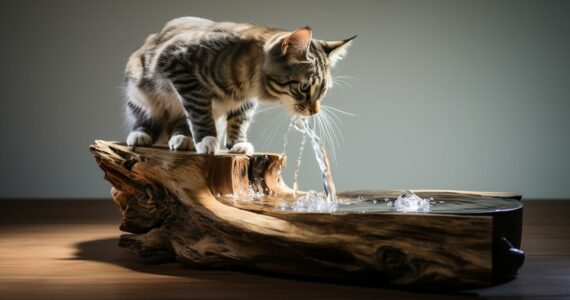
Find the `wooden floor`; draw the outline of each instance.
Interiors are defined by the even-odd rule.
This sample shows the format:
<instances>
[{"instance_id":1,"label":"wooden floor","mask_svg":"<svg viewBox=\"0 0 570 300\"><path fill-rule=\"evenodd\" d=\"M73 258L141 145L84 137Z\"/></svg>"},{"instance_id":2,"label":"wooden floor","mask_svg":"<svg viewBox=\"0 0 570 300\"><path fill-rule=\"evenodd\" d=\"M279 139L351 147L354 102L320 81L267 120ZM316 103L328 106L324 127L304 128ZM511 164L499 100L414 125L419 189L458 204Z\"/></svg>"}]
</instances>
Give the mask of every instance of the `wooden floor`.
<instances>
[{"instance_id":1,"label":"wooden floor","mask_svg":"<svg viewBox=\"0 0 570 300\"><path fill-rule=\"evenodd\" d=\"M366 286L346 285L303 280L289 277L232 271L216 271L187 269L164 257L142 259L132 255L117 246L119 215L111 200L0 200L0 299L224 299L476 299L570 299L570 201L555 200L525 201L523 249L527 252L527 258L518 278L510 282L489 288L451 293L417 293Z\"/></svg>"}]
</instances>

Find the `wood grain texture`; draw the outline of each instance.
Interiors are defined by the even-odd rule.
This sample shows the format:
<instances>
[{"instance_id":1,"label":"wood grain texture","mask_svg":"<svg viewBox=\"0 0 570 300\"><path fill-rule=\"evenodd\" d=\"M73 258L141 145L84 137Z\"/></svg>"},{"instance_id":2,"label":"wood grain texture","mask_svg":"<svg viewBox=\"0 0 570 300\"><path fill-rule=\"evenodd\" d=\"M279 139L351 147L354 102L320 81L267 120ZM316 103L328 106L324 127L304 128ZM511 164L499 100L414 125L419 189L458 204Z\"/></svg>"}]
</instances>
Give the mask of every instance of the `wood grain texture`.
<instances>
[{"instance_id":1,"label":"wood grain texture","mask_svg":"<svg viewBox=\"0 0 570 300\"><path fill-rule=\"evenodd\" d=\"M98 141L90 148L106 177L113 185L113 198L122 210L121 230L132 233L121 236L120 245L142 256L154 255L163 251L174 253L179 261L186 265L203 268L242 267L311 277L343 279L365 279L376 283L418 288L437 289L489 285L492 280L492 251L493 219L488 216L468 216L412 214L352 214L340 213L324 214L296 213L274 210L249 210L222 203L213 196L217 193L242 192L252 185L254 189L267 193L287 193L291 191L281 180L280 169L284 162L281 156L270 154L257 154L250 158L243 155L204 155L176 152L155 148L131 148L111 142Z\"/></svg>"}]
</instances>

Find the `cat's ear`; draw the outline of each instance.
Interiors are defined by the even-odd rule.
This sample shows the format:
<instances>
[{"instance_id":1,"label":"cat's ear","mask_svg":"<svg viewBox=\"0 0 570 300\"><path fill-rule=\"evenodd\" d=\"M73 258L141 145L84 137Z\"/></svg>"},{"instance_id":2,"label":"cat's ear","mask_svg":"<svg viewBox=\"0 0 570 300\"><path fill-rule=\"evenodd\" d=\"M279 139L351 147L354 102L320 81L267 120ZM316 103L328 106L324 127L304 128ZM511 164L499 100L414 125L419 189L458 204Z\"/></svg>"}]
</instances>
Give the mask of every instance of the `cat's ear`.
<instances>
[{"instance_id":1,"label":"cat's ear","mask_svg":"<svg viewBox=\"0 0 570 300\"><path fill-rule=\"evenodd\" d=\"M333 66L344 57L347 53L348 48L349 48L353 41L356 37L356 35L352 37L344 40L338 41L322 41L320 42L323 49L328 56L332 66Z\"/></svg>"},{"instance_id":2,"label":"cat's ear","mask_svg":"<svg viewBox=\"0 0 570 300\"><path fill-rule=\"evenodd\" d=\"M312 36L312 30L307 26L298 29L287 36L283 40L281 44L281 54L284 55L291 54L300 57L305 58L307 54L309 49Z\"/></svg>"}]
</instances>

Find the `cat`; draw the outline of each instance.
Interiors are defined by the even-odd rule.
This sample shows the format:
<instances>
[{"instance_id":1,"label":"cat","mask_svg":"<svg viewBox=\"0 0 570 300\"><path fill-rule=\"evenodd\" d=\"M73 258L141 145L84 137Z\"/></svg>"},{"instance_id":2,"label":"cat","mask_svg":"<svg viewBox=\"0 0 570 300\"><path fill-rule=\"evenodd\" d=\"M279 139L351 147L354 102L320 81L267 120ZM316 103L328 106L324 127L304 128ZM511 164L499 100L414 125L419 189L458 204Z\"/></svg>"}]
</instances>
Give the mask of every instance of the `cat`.
<instances>
[{"instance_id":1,"label":"cat","mask_svg":"<svg viewBox=\"0 0 570 300\"><path fill-rule=\"evenodd\" d=\"M225 121L225 145L231 153L242 153L250 155L255 151L253 145L247 141L247 131L254 114L258 101L278 102L291 114L308 116L319 112L320 102L332 85L331 69L345 54L354 37L332 42L312 39L312 30L306 26L293 31L289 31L251 24L220 22L194 17L181 17L168 22L159 33L148 36L143 45L130 56L125 73L126 114L130 132L126 141L129 146L151 146L161 139L168 142L170 150L187 150L214 155L219 149L217 120Z\"/></svg>"}]
</instances>

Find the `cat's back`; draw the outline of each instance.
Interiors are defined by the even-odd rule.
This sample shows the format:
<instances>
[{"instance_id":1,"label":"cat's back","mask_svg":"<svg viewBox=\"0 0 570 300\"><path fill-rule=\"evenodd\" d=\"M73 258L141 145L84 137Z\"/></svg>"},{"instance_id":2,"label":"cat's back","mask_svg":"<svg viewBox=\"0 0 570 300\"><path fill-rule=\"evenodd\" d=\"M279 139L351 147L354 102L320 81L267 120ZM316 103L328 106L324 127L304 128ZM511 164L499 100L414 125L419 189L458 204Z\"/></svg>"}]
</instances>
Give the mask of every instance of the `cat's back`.
<instances>
[{"instance_id":1,"label":"cat's back","mask_svg":"<svg viewBox=\"0 0 570 300\"><path fill-rule=\"evenodd\" d=\"M232 37L246 39L263 39L265 35L279 30L267 27L249 23L217 22L208 19L196 17L181 17L172 20L167 23L158 34L155 41L156 44L169 44L174 42L183 41L187 43L199 43L214 39Z\"/></svg>"},{"instance_id":2,"label":"cat's back","mask_svg":"<svg viewBox=\"0 0 570 300\"><path fill-rule=\"evenodd\" d=\"M232 48L232 43L239 44L242 40L253 41L258 44L262 44L266 37L283 30L249 23L217 22L204 18L187 16L174 19L166 23L164 27L157 33L149 35L141 47L132 54L127 65L126 75L134 78L143 76L148 77L153 77L161 72L157 72L158 63L163 55L170 53L180 45L190 46L193 45L216 45L216 47L206 47L211 50L216 49L224 51ZM137 74L141 76L133 76Z\"/></svg>"},{"instance_id":3,"label":"cat's back","mask_svg":"<svg viewBox=\"0 0 570 300\"><path fill-rule=\"evenodd\" d=\"M180 36L184 35L188 36L193 34L196 35L200 33L205 33L209 31L212 26L217 23L208 19L196 17L189 17L182 17L174 19L165 24L161 31L158 33L156 43L165 43Z\"/></svg>"}]
</instances>

